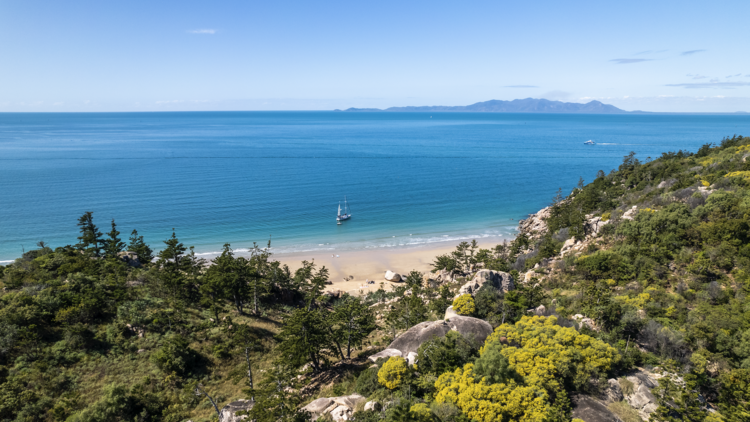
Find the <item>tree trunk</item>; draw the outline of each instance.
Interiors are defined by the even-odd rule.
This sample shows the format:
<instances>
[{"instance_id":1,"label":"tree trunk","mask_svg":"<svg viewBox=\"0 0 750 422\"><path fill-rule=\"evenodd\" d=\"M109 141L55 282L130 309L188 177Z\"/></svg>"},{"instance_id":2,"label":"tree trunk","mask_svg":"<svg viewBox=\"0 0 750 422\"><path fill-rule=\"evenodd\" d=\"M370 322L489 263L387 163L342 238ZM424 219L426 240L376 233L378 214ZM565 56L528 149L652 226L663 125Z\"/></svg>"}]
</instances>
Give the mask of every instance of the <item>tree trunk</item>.
<instances>
[{"instance_id":1,"label":"tree trunk","mask_svg":"<svg viewBox=\"0 0 750 422\"><path fill-rule=\"evenodd\" d=\"M330 326L329 325L328 329L331 335L331 338L336 346L338 350L342 360L343 360L347 359L345 358L340 345L338 341L337 341L333 332Z\"/></svg>"},{"instance_id":2,"label":"tree trunk","mask_svg":"<svg viewBox=\"0 0 750 422\"><path fill-rule=\"evenodd\" d=\"M347 358L350 359L351 359L351 337L352 331L351 322L350 320L350 324L348 328L347 345Z\"/></svg>"},{"instance_id":3,"label":"tree trunk","mask_svg":"<svg viewBox=\"0 0 750 422\"><path fill-rule=\"evenodd\" d=\"M251 390L254 389L253 377L252 370L249 357L249 347L245 347L245 353L246 361L248 369L247 370L247 374L249 382L249 386ZM254 401L254 396L251 396L251 400Z\"/></svg>"}]
</instances>

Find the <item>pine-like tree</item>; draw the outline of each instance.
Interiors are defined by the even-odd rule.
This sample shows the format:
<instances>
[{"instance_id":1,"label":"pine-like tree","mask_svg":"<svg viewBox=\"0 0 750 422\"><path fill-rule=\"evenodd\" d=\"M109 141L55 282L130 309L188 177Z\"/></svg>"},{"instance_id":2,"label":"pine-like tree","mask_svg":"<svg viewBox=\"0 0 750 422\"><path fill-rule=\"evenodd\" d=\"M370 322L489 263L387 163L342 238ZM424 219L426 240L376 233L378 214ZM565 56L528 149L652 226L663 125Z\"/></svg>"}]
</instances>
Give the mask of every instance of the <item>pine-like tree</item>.
<instances>
[{"instance_id":1,"label":"pine-like tree","mask_svg":"<svg viewBox=\"0 0 750 422\"><path fill-rule=\"evenodd\" d=\"M330 332L326 328L326 321L319 309L309 310L305 308L298 308L286 319L279 335L281 342L278 347L279 352L289 364L298 367L308 362L312 365L315 371L321 370L323 363L323 349L333 350L333 347L328 347L331 343Z\"/></svg>"},{"instance_id":2,"label":"pine-like tree","mask_svg":"<svg viewBox=\"0 0 750 422\"><path fill-rule=\"evenodd\" d=\"M359 297L344 295L336 304L330 318L334 328L334 336L341 339L344 343L346 348L346 355L350 360L352 348L360 347L369 334L377 328L374 312L370 307L363 303Z\"/></svg>"},{"instance_id":3,"label":"pine-like tree","mask_svg":"<svg viewBox=\"0 0 750 422\"><path fill-rule=\"evenodd\" d=\"M137 230L134 229L131 234L129 240L130 242L127 247L129 251L135 252L137 254L139 262L142 264L146 264L151 263L154 257L152 249L145 242L143 236L139 236Z\"/></svg>"},{"instance_id":4,"label":"pine-like tree","mask_svg":"<svg viewBox=\"0 0 750 422\"><path fill-rule=\"evenodd\" d=\"M120 233L116 228L116 224L114 218L113 218L111 222L111 231L107 234L109 238L104 240L104 250L105 256L110 257L117 257L118 253L123 251L126 245L119 237Z\"/></svg>"},{"instance_id":5,"label":"pine-like tree","mask_svg":"<svg viewBox=\"0 0 750 422\"><path fill-rule=\"evenodd\" d=\"M102 234L93 222L93 212L87 210L78 220L78 226L80 229L81 236L78 237L79 243L76 245L78 249L91 254L97 257L101 256L102 245L103 243Z\"/></svg>"}]
</instances>

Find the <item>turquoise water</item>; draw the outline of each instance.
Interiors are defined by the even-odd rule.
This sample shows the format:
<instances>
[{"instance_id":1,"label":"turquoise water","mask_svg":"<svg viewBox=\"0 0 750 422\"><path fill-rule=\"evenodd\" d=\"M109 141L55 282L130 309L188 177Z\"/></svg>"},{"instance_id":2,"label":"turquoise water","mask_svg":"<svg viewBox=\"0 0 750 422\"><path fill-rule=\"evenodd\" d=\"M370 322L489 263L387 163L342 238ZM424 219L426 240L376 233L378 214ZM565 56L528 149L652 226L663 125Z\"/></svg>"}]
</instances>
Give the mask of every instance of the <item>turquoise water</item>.
<instances>
[{"instance_id":1,"label":"turquoise water","mask_svg":"<svg viewBox=\"0 0 750 422\"><path fill-rule=\"evenodd\" d=\"M276 252L329 249L340 250L413 245L464 238L500 239L512 235L518 220L548 204L560 186L568 193L581 177L590 182L599 169L609 172L632 150L642 159L679 148L694 151L705 142L718 142L724 135L750 134L750 116L662 115L588 115L441 113L233 112L197 113L148 113L0 114L0 260L12 260L41 240L55 246L76 243L76 219L85 211L91 211L103 232L109 231L109 221L114 217L123 236L135 228L157 249L175 227L178 237L201 253L215 252L226 242L239 249L272 238ZM335 222L336 206L347 195L354 217L338 227ZM589 138L599 143L593 147L583 145Z\"/></svg>"}]
</instances>

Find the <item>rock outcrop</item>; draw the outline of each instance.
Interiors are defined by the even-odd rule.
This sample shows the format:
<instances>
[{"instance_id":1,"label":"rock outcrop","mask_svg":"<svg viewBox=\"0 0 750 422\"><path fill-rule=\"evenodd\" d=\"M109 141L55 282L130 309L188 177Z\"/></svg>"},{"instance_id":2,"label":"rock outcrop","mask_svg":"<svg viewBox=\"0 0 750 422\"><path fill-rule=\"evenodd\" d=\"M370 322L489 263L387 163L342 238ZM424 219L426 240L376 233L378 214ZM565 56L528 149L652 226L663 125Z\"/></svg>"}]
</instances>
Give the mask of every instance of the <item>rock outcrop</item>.
<instances>
[{"instance_id":1,"label":"rock outcrop","mask_svg":"<svg viewBox=\"0 0 750 422\"><path fill-rule=\"evenodd\" d=\"M585 326L586 326L592 330L596 331L600 331L594 320L585 316L581 314L576 314L572 316L572 319L578 323L580 327Z\"/></svg>"},{"instance_id":2,"label":"rock outcrop","mask_svg":"<svg viewBox=\"0 0 750 422\"><path fill-rule=\"evenodd\" d=\"M236 422L243 421L248 418L248 415L237 415L238 412L243 411L248 411L252 409L255 403L254 401L241 399L230 403L223 407L220 412L220 420L223 422Z\"/></svg>"},{"instance_id":3,"label":"rock outcrop","mask_svg":"<svg viewBox=\"0 0 750 422\"><path fill-rule=\"evenodd\" d=\"M135 252L129 251L122 251L117 254L118 257L129 266L137 268L141 266L138 256Z\"/></svg>"},{"instance_id":4,"label":"rock outcrop","mask_svg":"<svg viewBox=\"0 0 750 422\"><path fill-rule=\"evenodd\" d=\"M575 419L580 419L586 422L621 422L620 418L610 411L605 404L590 396L584 395L575 395L571 398L574 405L571 416Z\"/></svg>"},{"instance_id":5,"label":"rock outcrop","mask_svg":"<svg viewBox=\"0 0 750 422\"><path fill-rule=\"evenodd\" d=\"M352 394L354 395L325 398L320 398L313 401L301 409L310 412L313 421L326 414L329 414L333 420L337 422L346 421L350 419L358 403L367 400L359 394Z\"/></svg>"},{"instance_id":6,"label":"rock outcrop","mask_svg":"<svg viewBox=\"0 0 750 422\"><path fill-rule=\"evenodd\" d=\"M492 326L485 321L476 318L464 316L454 316L447 320L431 321L423 322L412 327L404 333L399 336L383 351L369 357L370 360L375 361L379 358L383 357L400 356L406 358L412 352L416 353L420 345L436 337L443 337L451 330L456 331L464 336L475 341L479 344L483 344L485 340L493 331Z\"/></svg>"},{"instance_id":7,"label":"rock outcrop","mask_svg":"<svg viewBox=\"0 0 750 422\"><path fill-rule=\"evenodd\" d=\"M353 394L349 396L331 397L324 397L313 401L301 409L309 411L313 421L326 414L329 414L334 421L338 422L350 420L358 403L367 400L358 394Z\"/></svg>"},{"instance_id":8,"label":"rock outcrop","mask_svg":"<svg viewBox=\"0 0 750 422\"><path fill-rule=\"evenodd\" d=\"M633 206L632 208L628 210L622 215L622 219L627 220L633 220L635 216L637 213L637 206Z\"/></svg>"},{"instance_id":9,"label":"rock outcrop","mask_svg":"<svg viewBox=\"0 0 750 422\"><path fill-rule=\"evenodd\" d=\"M453 306L449 306L446 310L444 318L446 320L450 319L450 318L458 316L457 312L454 310Z\"/></svg>"},{"instance_id":10,"label":"rock outcrop","mask_svg":"<svg viewBox=\"0 0 750 422\"><path fill-rule=\"evenodd\" d=\"M458 295L467 294L475 295L483 286L489 284L497 289L503 290L505 292L513 290L514 286L513 277L508 273L489 270L479 270L472 279L460 288Z\"/></svg>"},{"instance_id":11,"label":"rock outcrop","mask_svg":"<svg viewBox=\"0 0 750 422\"><path fill-rule=\"evenodd\" d=\"M377 401L370 401L365 404L364 409L366 411L380 411L382 407Z\"/></svg>"},{"instance_id":12,"label":"rock outcrop","mask_svg":"<svg viewBox=\"0 0 750 422\"><path fill-rule=\"evenodd\" d=\"M547 231L547 225L545 221L550 215L551 211L551 207L546 207L539 211L535 214L531 214L527 219L519 221L519 233L525 233L531 238L536 238L541 236L541 234Z\"/></svg>"},{"instance_id":13,"label":"rock outcrop","mask_svg":"<svg viewBox=\"0 0 750 422\"><path fill-rule=\"evenodd\" d=\"M658 406L656 397L650 391L658 385L658 379L662 377L639 367L638 370L625 377L628 382L632 383L632 389L623 392L625 399L639 414L644 420L648 420L651 414L656 410Z\"/></svg>"},{"instance_id":14,"label":"rock outcrop","mask_svg":"<svg viewBox=\"0 0 750 422\"><path fill-rule=\"evenodd\" d=\"M389 270L385 272L385 276L384 276L387 281L395 282L399 282L402 280L400 275Z\"/></svg>"}]
</instances>

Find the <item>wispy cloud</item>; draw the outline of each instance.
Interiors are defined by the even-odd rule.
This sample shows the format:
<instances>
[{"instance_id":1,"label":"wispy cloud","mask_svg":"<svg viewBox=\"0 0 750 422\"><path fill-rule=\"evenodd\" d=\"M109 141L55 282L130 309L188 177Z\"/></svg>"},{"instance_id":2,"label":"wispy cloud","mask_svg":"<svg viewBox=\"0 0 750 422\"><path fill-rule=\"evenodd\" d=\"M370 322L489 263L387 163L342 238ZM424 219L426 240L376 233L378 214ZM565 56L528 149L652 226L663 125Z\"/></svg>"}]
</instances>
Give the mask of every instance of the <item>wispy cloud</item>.
<instances>
[{"instance_id":1,"label":"wispy cloud","mask_svg":"<svg viewBox=\"0 0 750 422\"><path fill-rule=\"evenodd\" d=\"M653 59L641 59L625 58L622 58L618 59L612 59L608 61L613 62L617 64L629 64L643 62L647 61L651 61Z\"/></svg>"},{"instance_id":2,"label":"wispy cloud","mask_svg":"<svg viewBox=\"0 0 750 422\"><path fill-rule=\"evenodd\" d=\"M742 76L741 72L740 74L730 75L726 76L726 78L737 77Z\"/></svg>"},{"instance_id":3,"label":"wispy cloud","mask_svg":"<svg viewBox=\"0 0 750 422\"><path fill-rule=\"evenodd\" d=\"M669 50L645 50L647 51L643 51L635 53L634 55L654 54L662 53L667 51Z\"/></svg>"},{"instance_id":4,"label":"wispy cloud","mask_svg":"<svg viewBox=\"0 0 750 422\"><path fill-rule=\"evenodd\" d=\"M197 34L202 34L213 35L217 32L216 31L215 29L197 29L195 30L189 30L188 33Z\"/></svg>"},{"instance_id":5,"label":"wispy cloud","mask_svg":"<svg viewBox=\"0 0 750 422\"><path fill-rule=\"evenodd\" d=\"M707 77L708 76L700 75L697 74L692 77L693 80L706 79Z\"/></svg>"},{"instance_id":6,"label":"wispy cloud","mask_svg":"<svg viewBox=\"0 0 750 422\"><path fill-rule=\"evenodd\" d=\"M721 88L730 89L739 87L750 86L750 82L720 82L714 79L710 80L712 81L706 82L687 83L675 84L667 84L664 86L675 87L681 87L690 89L707 88Z\"/></svg>"},{"instance_id":7,"label":"wispy cloud","mask_svg":"<svg viewBox=\"0 0 750 422\"><path fill-rule=\"evenodd\" d=\"M701 49L696 49L698 50L693 50L685 51L681 52L681 55L685 56L686 55L690 55L705 51L707 50Z\"/></svg>"},{"instance_id":8,"label":"wispy cloud","mask_svg":"<svg viewBox=\"0 0 750 422\"><path fill-rule=\"evenodd\" d=\"M538 86L528 85L509 85L503 87L512 88L538 88Z\"/></svg>"}]
</instances>

